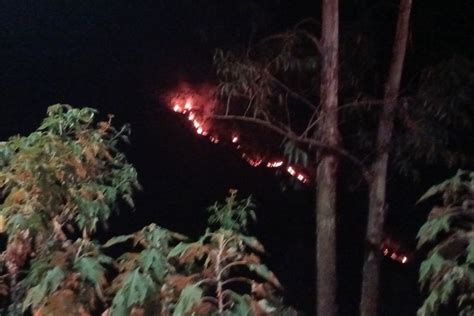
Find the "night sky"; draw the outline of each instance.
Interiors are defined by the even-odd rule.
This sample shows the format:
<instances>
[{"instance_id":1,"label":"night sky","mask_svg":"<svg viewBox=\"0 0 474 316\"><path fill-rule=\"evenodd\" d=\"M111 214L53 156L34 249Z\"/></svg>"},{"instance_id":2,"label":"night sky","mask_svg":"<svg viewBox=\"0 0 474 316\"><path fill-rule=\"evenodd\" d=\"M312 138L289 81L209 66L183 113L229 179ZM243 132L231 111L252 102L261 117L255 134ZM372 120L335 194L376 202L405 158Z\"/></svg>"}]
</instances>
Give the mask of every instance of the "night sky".
<instances>
[{"instance_id":1,"label":"night sky","mask_svg":"<svg viewBox=\"0 0 474 316\"><path fill-rule=\"evenodd\" d=\"M228 188L236 188L244 195L253 194L258 204L258 222L253 230L268 248L268 263L285 285L288 302L301 310L311 312L313 302L314 240L311 190L281 190L280 180L269 170L251 168L232 150L224 146L217 146L197 136L182 119L160 104L158 96L182 80L197 82L213 80L212 55L215 48L240 49L248 40L253 27L257 37L288 28L303 18L312 17L319 19L319 1L257 1L253 2L216 0L94 1L17 1L0 1L0 111L0 138L4 139L15 134L25 134L34 130L44 116L48 105L60 103L98 108L103 118L108 113L115 114L116 124L130 123L132 127L132 145L125 148L130 160L137 168L144 190L136 195L136 209L133 213L125 210L111 222L109 235L134 231L151 221L194 237L205 229L205 207L225 197ZM405 81L419 73L422 67L444 60L456 54L474 58L474 5L471 0L439 1L415 1L413 12ZM343 192L339 215L340 305L342 315L354 315L358 305L366 200L364 188L357 188L350 192ZM389 200L391 211L388 230L410 247L427 209L414 209L414 201L432 183L445 177L451 170L426 169L422 175L425 180L416 184L406 179L395 179L389 183ZM386 261L384 265L382 285L384 315L413 315L419 302L416 264L402 266ZM397 1L387 1L392 4L379 9L376 3L384 1L356 0L341 4L341 22L343 31L363 15L363 8L367 7L374 11L373 30L382 55L390 51Z\"/></svg>"}]
</instances>

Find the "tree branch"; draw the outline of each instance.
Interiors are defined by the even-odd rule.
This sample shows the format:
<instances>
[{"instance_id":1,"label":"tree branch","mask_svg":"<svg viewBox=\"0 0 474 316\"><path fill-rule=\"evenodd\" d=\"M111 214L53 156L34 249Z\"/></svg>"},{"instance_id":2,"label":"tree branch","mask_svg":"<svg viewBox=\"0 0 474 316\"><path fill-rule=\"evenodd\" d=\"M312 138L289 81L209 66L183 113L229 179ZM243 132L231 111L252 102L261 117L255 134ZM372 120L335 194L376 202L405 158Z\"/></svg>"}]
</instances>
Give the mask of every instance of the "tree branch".
<instances>
[{"instance_id":1,"label":"tree branch","mask_svg":"<svg viewBox=\"0 0 474 316\"><path fill-rule=\"evenodd\" d=\"M240 121L257 125L267 128L278 134L282 136L298 143L305 144L316 147L322 150L332 153L337 154L346 159L358 167L359 167L364 178L368 183L371 179L371 174L365 166L362 161L348 152L344 148L334 147L330 146L324 143L311 138L298 136L293 131L289 130L285 130L272 124L271 122L254 117L249 117L234 115L212 115L211 118L217 120L229 120Z\"/></svg>"}]
</instances>

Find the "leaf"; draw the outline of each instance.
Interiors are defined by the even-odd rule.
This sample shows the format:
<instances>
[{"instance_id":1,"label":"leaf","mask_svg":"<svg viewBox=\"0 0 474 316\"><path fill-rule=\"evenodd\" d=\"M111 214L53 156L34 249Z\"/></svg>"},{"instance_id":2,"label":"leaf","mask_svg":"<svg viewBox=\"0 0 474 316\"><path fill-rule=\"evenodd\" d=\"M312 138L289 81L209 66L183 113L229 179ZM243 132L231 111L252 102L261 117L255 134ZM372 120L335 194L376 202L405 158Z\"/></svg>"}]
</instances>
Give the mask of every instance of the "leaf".
<instances>
[{"instance_id":1,"label":"leaf","mask_svg":"<svg viewBox=\"0 0 474 316\"><path fill-rule=\"evenodd\" d=\"M22 308L22 309L24 313L29 307L33 307L34 308L39 306L40 304L44 299L46 295L44 287L36 286L28 290L25 300L24 300Z\"/></svg>"},{"instance_id":2,"label":"leaf","mask_svg":"<svg viewBox=\"0 0 474 316\"><path fill-rule=\"evenodd\" d=\"M435 315L439 307L439 296L438 291L434 290L435 291L432 291L428 297L424 302L421 308L417 311L417 316L430 316Z\"/></svg>"},{"instance_id":3,"label":"leaf","mask_svg":"<svg viewBox=\"0 0 474 316\"><path fill-rule=\"evenodd\" d=\"M467 251L467 255L466 262L469 263L474 264L474 239L471 239L469 244L466 250Z\"/></svg>"},{"instance_id":4,"label":"leaf","mask_svg":"<svg viewBox=\"0 0 474 316\"><path fill-rule=\"evenodd\" d=\"M418 204L419 203L428 199L433 196L441 193L447 188L450 183L450 180L446 180L440 184L430 187L427 192L424 193L419 199L416 203Z\"/></svg>"},{"instance_id":5,"label":"leaf","mask_svg":"<svg viewBox=\"0 0 474 316\"><path fill-rule=\"evenodd\" d=\"M168 247L168 243L171 237L171 235L169 231L168 230L158 226L155 224L149 224L145 230L145 237L150 244L151 247L157 247L159 248Z\"/></svg>"},{"instance_id":6,"label":"leaf","mask_svg":"<svg viewBox=\"0 0 474 316\"><path fill-rule=\"evenodd\" d=\"M29 306L36 307L44 300L46 296L52 293L57 290L59 286L64 279L65 275L63 271L60 267L55 267L48 271L45 276L40 283L29 290L23 304L23 310L26 310Z\"/></svg>"},{"instance_id":7,"label":"leaf","mask_svg":"<svg viewBox=\"0 0 474 316\"><path fill-rule=\"evenodd\" d=\"M439 184L431 187L417 202L418 203L426 200L438 194L444 193L449 187L459 187L462 182L460 178L470 173L468 171L458 170L455 176L447 180L446 180Z\"/></svg>"},{"instance_id":8,"label":"leaf","mask_svg":"<svg viewBox=\"0 0 474 316\"><path fill-rule=\"evenodd\" d=\"M259 307L267 313L270 314L276 311L276 308L270 304L268 300L264 299L262 299L258 301L258 303Z\"/></svg>"},{"instance_id":9,"label":"leaf","mask_svg":"<svg viewBox=\"0 0 474 316\"><path fill-rule=\"evenodd\" d=\"M418 247L420 247L427 242L433 241L441 234L450 230L450 225L451 215L445 215L440 217L434 218L426 222L420 229L417 235L418 240L419 238Z\"/></svg>"},{"instance_id":10,"label":"leaf","mask_svg":"<svg viewBox=\"0 0 474 316\"><path fill-rule=\"evenodd\" d=\"M140 306L144 304L147 298L148 298L155 294L156 286L150 276L144 275L140 273L139 269L135 269L126 276L122 286L116 294L113 300L111 313L115 316L114 311L118 310L120 311L127 310L136 305Z\"/></svg>"},{"instance_id":11,"label":"leaf","mask_svg":"<svg viewBox=\"0 0 474 316\"><path fill-rule=\"evenodd\" d=\"M269 282L277 288L282 288L282 287L279 281L276 277L273 272L272 272L263 264L249 264L248 266L249 270L254 272L258 274L259 276L263 278Z\"/></svg>"},{"instance_id":12,"label":"leaf","mask_svg":"<svg viewBox=\"0 0 474 316\"><path fill-rule=\"evenodd\" d=\"M155 248L149 248L151 249L146 249L141 252L139 256L139 260L142 267L144 271L150 271L153 276L161 282L167 273L167 262L166 257Z\"/></svg>"},{"instance_id":13,"label":"leaf","mask_svg":"<svg viewBox=\"0 0 474 316\"><path fill-rule=\"evenodd\" d=\"M250 297L247 295L241 295L233 291L229 291L231 297L233 301L232 308L231 306L232 315L235 316L250 316L251 314Z\"/></svg>"},{"instance_id":14,"label":"leaf","mask_svg":"<svg viewBox=\"0 0 474 316\"><path fill-rule=\"evenodd\" d=\"M419 282L423 285L429 280L429 278L433 277L438 273L440 272L443 267L445 263L445 261L443 257L437 252L433 252L431 256L421 263L420 268Z\"/></svg>"},{"instance_id":15,"label":"leaf","mask_svg":"<svg viewBox=\"0 0 474 316\"><path fill-rule=\"evenodd\" d=\"M108 314L106 315L115 316L129 316L130 314L125 302L125 297L122 292L118 292L116 296L114 298L112 302L112 305Z\"/></svg>"},{"instance_id":16,"label":"leaf","mask_svg":"<svg viewBox=\"0 0 474 316\"><path fill-rule=\"evenodd\" d=\"M49 294L50 293L56 291L62 281L65 277L65 275L63 271L60 267L54 267L52 270L48 271L44 279L41 284L43 284Z\"/></svg>"},{"instance_id":17,"label":"leaf","mask_svg":"<svg viewBox=\"0 0 474 316\"><path fill-rule=\"evenodd\" d=\"M97 259L92 257L80 257L74 264L74 268L79 272L82 279L90 282L95 285L101 286L104 283L105 279L104 275L105 269Z\"/></svg>"},{"instance_id":18,"label":"leaf","mask_svg":"<svg viewBox=\"0 0 474 316\"><path fill-rule=\"evenodd\" d=\"M102 264L106 264L111 265L114 263L114 259L108 256L101 254L97 256L97 260Z\"/></svg>"},{"instance_id":19,"label":"leaf","mask_svg":"<svg viewBox=\"0 0 474 316\"><path fill-rule=\"evenodd\" d=\"M183 316L192 309L195 304L199 303L202 297L203 293L202 289L195 285L190 285L185 287L181 293L174 311L172 316Z\"/></svg>"},{"instance_id":20,"label":"leaf","mask_svg":"<svg viewBox=\"0 0 474 316\"><path fill-rule=\"evenodd\" d=\"M263 246L258 240L257 238L243 235L239 235L240 239L249 247L261 253L264 253L265 251L264 247Z\"/></svg>"},{"instance_id":21,"label":"leaf","mask_svg":"<svg viewBox=\"0 0 474 316\"><path fill-rule=\"evenodd\" d=\"M169 252L168 257L169 258L175 257L179 257L181 256L193 246L194 246L195 243L190 243L180 242Z\"/></svg>"},{"instance_id":22,"label":"leaf","mask_svg":"<svg viewBox=\"0 0 474 316\"><path fill-rule=\"evenodd\" d=\"M451 278L444 282L443 282L440 288L440 293L439 300L440 298L440 303L443 304L447 303L451 297L455 289L455 279Z\"/></svg>"},{"instance_id":23,"label":"leaf","mask_svg":"<svg viewBox=\"0 0 474 316\"><path fill-rule=\"evenodd\" d=\"M123 235L114 237L108 240L102 247L107 248L117 244L122 243L134 238L134 235L132 234L128 235Z\"/></svg>"},{"instance_id":24,"label":"leaf","mask_svg":"<svg viewBox=\"0 0 474 316\"><path fill-rule=\"evenodd\" d=\"M134 209L135 208L135 204L131 195L129 194L125 194L121 196L123 197L122 198L130 207L130 208Z\"/></svg>"}]
</instances>

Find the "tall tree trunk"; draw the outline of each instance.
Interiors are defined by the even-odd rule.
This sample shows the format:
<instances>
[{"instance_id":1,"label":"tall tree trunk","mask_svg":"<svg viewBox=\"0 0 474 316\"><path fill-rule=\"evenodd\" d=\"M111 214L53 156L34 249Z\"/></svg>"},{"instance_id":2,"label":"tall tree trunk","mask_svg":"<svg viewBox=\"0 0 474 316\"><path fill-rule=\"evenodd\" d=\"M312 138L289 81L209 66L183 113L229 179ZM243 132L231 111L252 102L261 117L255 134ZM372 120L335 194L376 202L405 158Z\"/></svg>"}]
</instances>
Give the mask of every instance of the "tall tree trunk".
<instances>
[{"instance_id":1,"label":"tall tree trunk","mask_svg":"<svg viewBox=\"0 0 474 316\"><path fill-rule=\"evenodd\" d=\"M406 50L407 41L409 29L409 21L411 10L412 0L401 0L399 10L398 18L390 68L385 86L384 105L379 122L376 145L376 158L372 167L372 179L369 185L369 209L366 239L368 245L367 255L365 259L362 274L362 282L360 312L361 316L377 316L378 304L379 278L381 261L382 257L379 248L382 241L386 211L387 207L386 202L386 193L387 169L389 154L389 149L392 138L395 110L396 108Z\"/></svg>"},{"instance_id":2,"label":"tall tree trunk","mask_svg":"<svg viewBox=\"0 0 474 316\"><path fill-rule=\"evenodd\" d=\"M338 157L331 153L323 152L321 156L321 160L317 168L316 181L317 185L316 192L316 235L317 249L316 253L317 275L316 283L317 295L317 316L333 316L337 314L336 297L337 282L336 275L336 196L338 161ZM322 48L321 99L323 122L321 136L324 142L336 148L339 144L340 138L338 126L338 39L339 35L338 24L339 17L338 10L338 0L322 0L322 32L321 36Z\"/></svg>"}]
</instances>

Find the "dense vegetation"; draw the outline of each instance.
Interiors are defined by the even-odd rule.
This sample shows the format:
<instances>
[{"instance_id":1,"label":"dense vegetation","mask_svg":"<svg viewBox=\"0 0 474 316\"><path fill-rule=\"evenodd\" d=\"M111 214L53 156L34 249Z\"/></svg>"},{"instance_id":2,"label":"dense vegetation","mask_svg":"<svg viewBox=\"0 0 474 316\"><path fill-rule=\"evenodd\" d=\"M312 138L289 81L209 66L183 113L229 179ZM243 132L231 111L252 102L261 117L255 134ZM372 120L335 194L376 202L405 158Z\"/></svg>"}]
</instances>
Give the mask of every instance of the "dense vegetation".
<instances>
[{"instance_id":1,"label":"dense vegetation","mask_svg":"<svg viewBox=\"0 0 474 316\"><path fill-rule=\"evenodd\" d=\"M440 200L439 205L434 207L430 213L428 220L421 228L418 235L419 247L428 247L430 251L426 260L421 264L419 280L422 287L427 288L429 293L418 313L419 316L436 315L442 311L452 314L465 316L474 314L474 189L474 172L459 171L456 175L438 185L434 186L423 195L421 201L437 196Z\"/></svg>"},{"instance_id":2,"label":"dense vegetation","mask_svg":"<svg viewBox=\"0 0 474 316\"><path fill-rule=\"evenodd\" d=\"M130 129L126 126L116 130L112 125L112 116L105 122L95 123L96 110L88 108L77 109L67 105L49 106L47 117L36 131L25 137L16 136L0 144L0 186L2 193L0 208L0 231L8 236L6 246L1 256L2 274L0 278L3 312L9 315L22 315L29 311L37 315L144 315L258 315L291 313L283 310L279 294L281 286L274 274L262 263L263 246L247 232L248 223L255 219L254 204L250 198L237 200L237 191L233 190L223 204L217 203L209 208L209 227L197 242L152 223L139 231L125 236L117 236L102 245L96 237L99 225L105 226L122 200L133 207L133 192L139 188L136 171L119 149L120 141L127 141ZM112 256L110 249L118 244L127 251L118 256Z\"/></svg>"}]
</instances>

